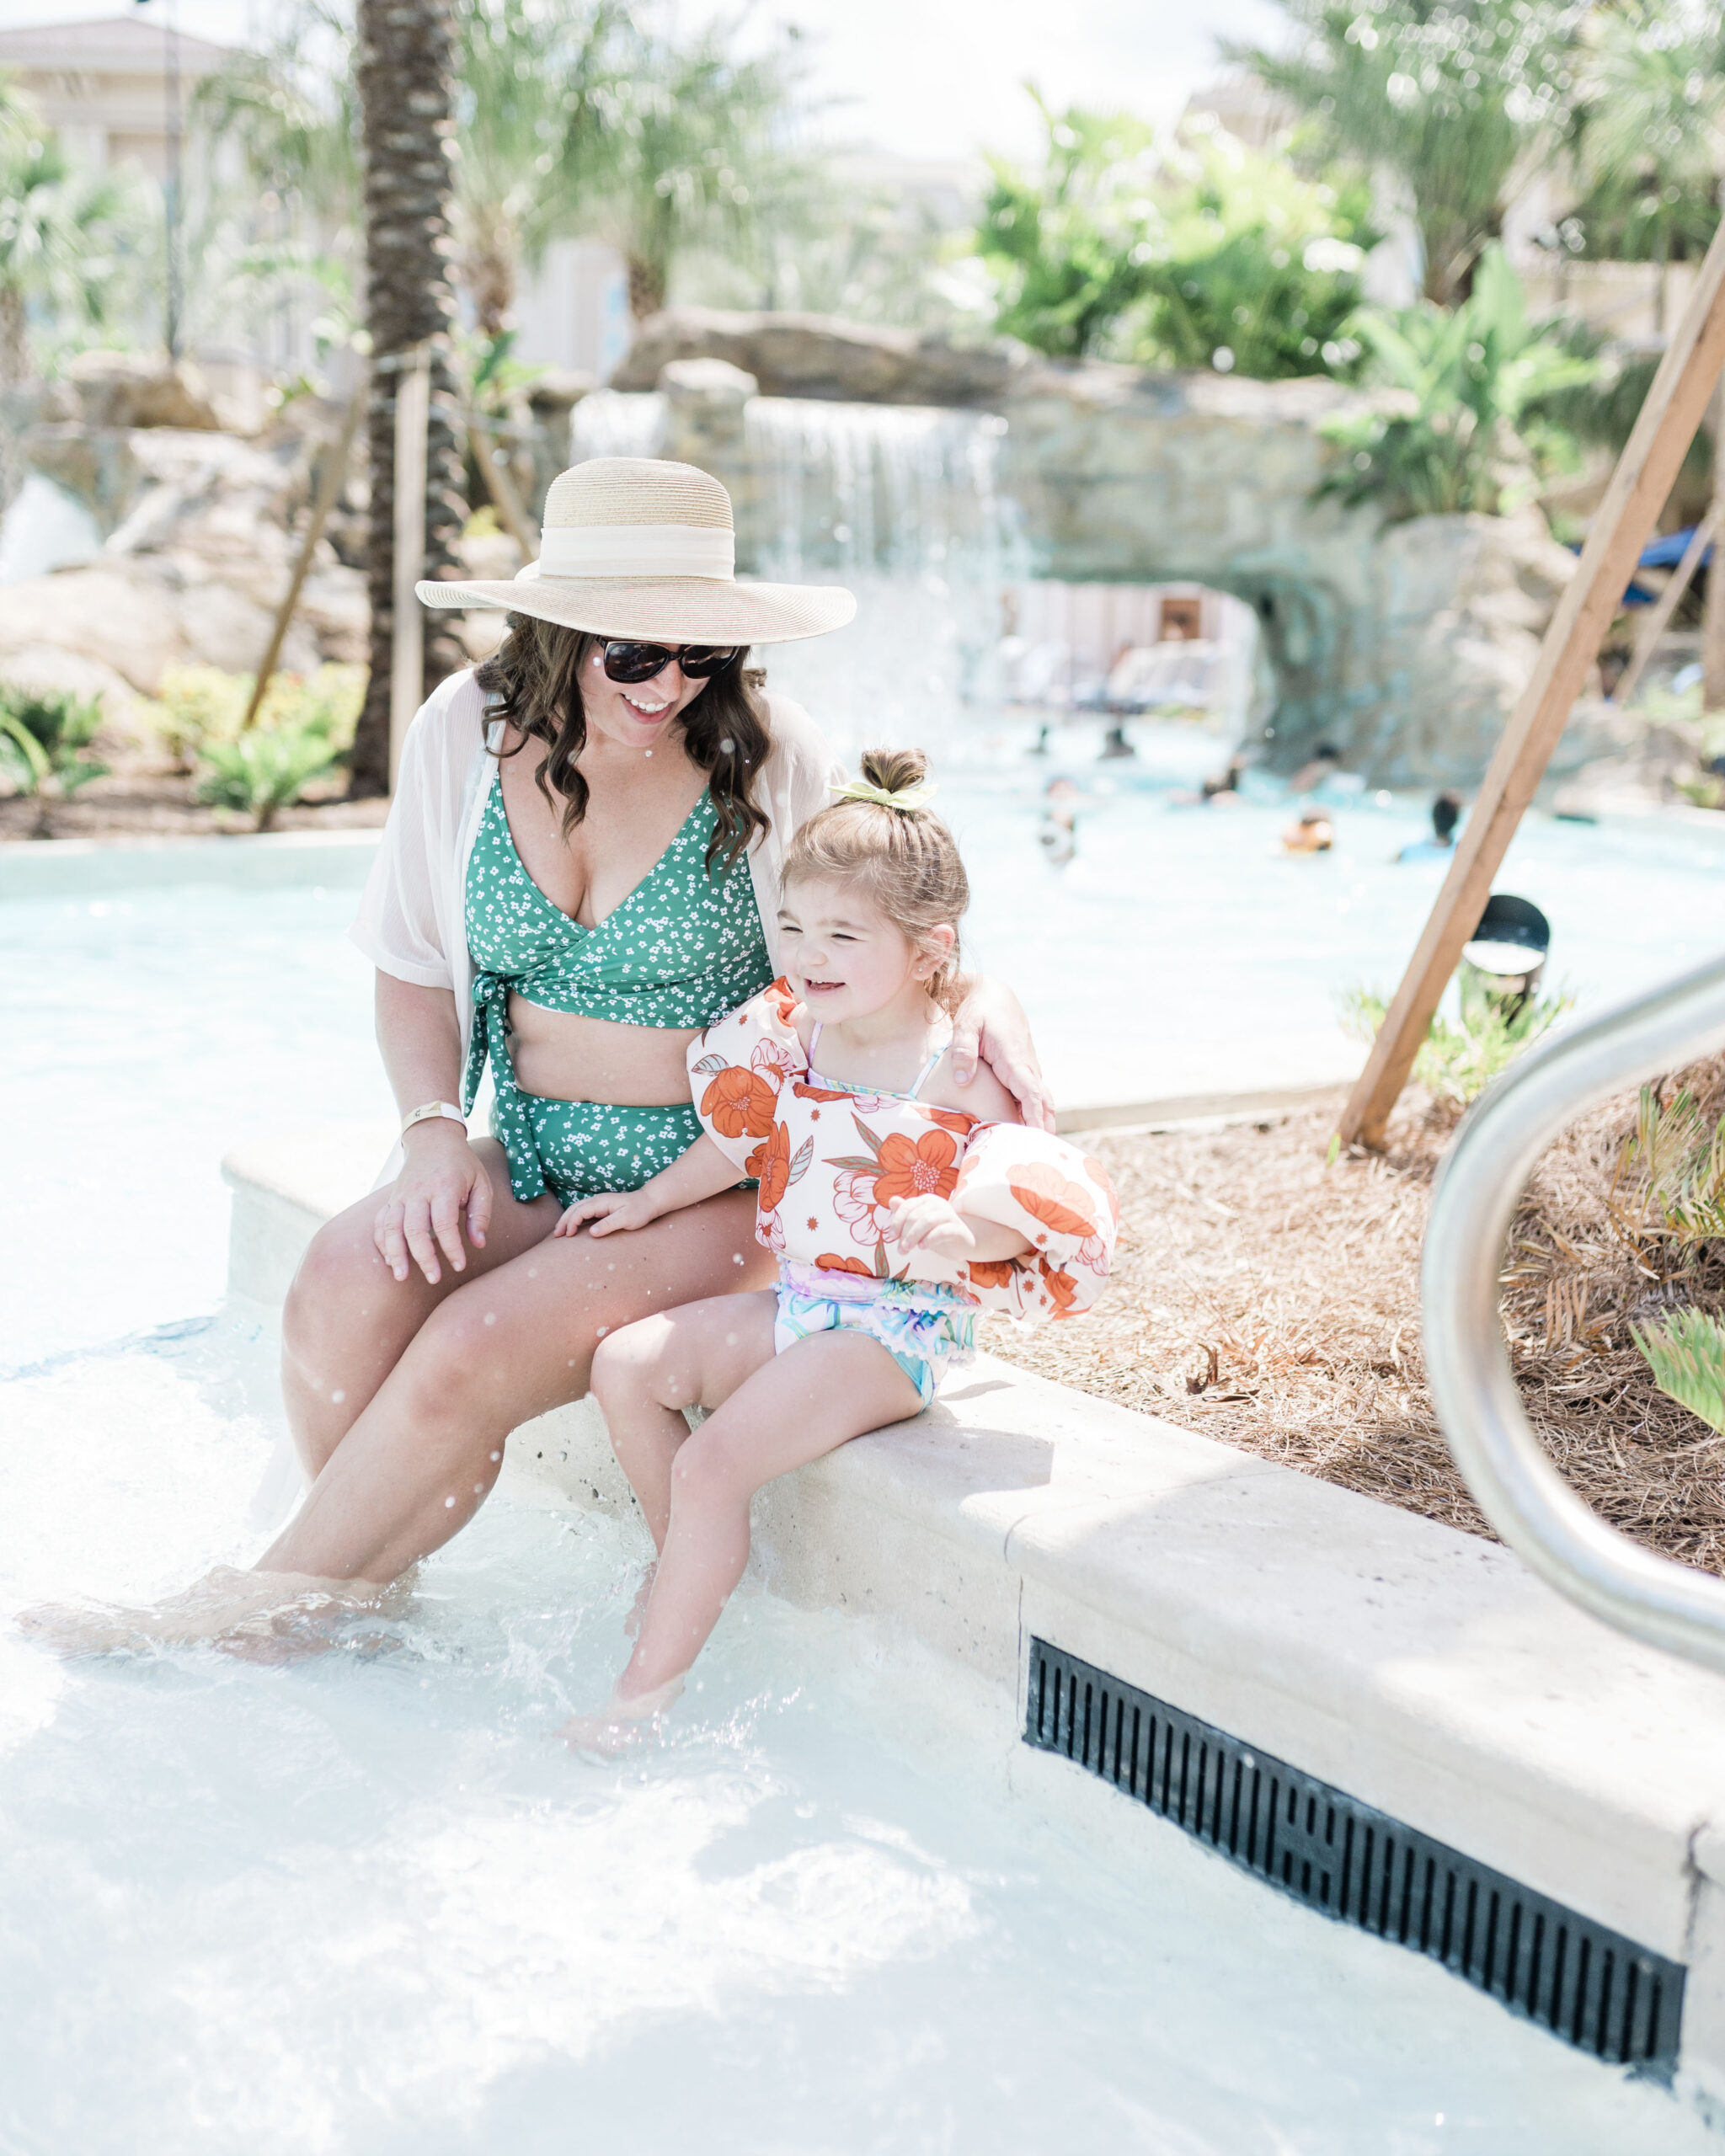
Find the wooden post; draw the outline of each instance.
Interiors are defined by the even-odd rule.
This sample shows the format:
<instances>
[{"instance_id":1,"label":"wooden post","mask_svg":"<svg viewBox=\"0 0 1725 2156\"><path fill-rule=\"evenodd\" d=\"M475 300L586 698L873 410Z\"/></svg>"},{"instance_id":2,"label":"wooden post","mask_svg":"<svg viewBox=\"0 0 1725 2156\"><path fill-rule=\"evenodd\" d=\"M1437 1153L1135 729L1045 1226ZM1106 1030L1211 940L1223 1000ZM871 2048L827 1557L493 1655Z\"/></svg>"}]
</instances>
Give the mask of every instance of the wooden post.
<instances>
[{"instance_id":1,"label":"wooden post","mask_svg":"<svg viewBox=\"0 0 1725 2156\"><path fill-rule=\"evenodd\" d=\"M537 559L541 535L531 525L505 462L498 456L486 419L476 412L467 414L468 433L480 473L503 523L522 550L524 563Z\"/></svg>"},{"instance_id":2,"label":"wooden post","mask_svg":"<svg viewBox=\"0 0 1725 2156\"><path fill-rule=\"evenodd\" d=\"M324 527L342 492L356 430L365 409L366 388L363 380L354 393L338 436L328 446L328 456L310 510L307 526L286 595L277 611L268 644L257 670L253 692L239 729L243 734L254 724L265 696Z\"/></svg>"},{"instance_id":3,"label":"wooden post","mask_svg":"<svg viewBox=\"0 0 1725 2156\"><path fill-rule=\"evenodd\" d=\"M1592 526L1581 559L1548 627L1535 670L1492 760L1438 899L1338 1126L1342 1142L1377 1145L1465 944L1473 935L1502 860L1547 765L1725 365L1725 222L1707 250L1684 316L1670 342Z\"/></svg>"},{"instance_id":4,"label":"wooden post","mask_svg":"<svg viewBox=\"0 0 1725 2156\"><path fill-rule=\"evenodd\" d=\"M1612 702L1626 708L1651 659L1717 528L1725 507L1725 499L1717 495L1706 515L1694 530L1679 565L1644 618L1631 659L1615 690Z\"/></svg>"},{"instance_id":5,"label":"wooden post","mask_svg":"<svg viewBox=\"0 0 1725 2156\"><path fill-rule=\"evenodd\" d=\"M1702 632L1702 712L1710 714L1725 707L1725 576L1709 573L1704 602ZM1716 516L1725 511L1725 394L1715 406L1713 430L1714 459L1712 509Z\"/></svg>"},{"instance_id":6,"label":"wooden post","mask_svg":"<svg viewBox=\"0 0 1725 2156\"><path fill-rule=\"evenodd\" d=\"M430 350L423 344L410 356L403 354L397 381L394 475L393 608L390 711L390 783L393 792L405 734L424 697L424 615L414 590L425 566L430 375Z\"/></svg>"}]
</instances>

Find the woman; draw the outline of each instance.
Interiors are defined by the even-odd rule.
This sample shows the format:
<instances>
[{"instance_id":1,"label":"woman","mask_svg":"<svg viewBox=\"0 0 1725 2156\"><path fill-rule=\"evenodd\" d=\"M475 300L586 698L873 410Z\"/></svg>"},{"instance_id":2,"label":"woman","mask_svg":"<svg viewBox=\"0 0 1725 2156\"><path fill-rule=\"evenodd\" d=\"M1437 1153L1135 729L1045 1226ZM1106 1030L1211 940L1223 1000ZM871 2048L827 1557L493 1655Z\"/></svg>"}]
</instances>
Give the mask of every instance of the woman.
<instances>
[{"instance_id":1,"label":"woman","mask_svg":"<svg viewBox=\"0 0 1725 2156\"><path fill-rule=\"evenodd\" d=\"M768 1281L773 1263L752 1238L753 1193L740 1187L662 1219L628 1239L551 1238L562 1208L579 1194L639 1187L697 1135L684 1067L687 1042L774 978L779 865L795 828L827 802L836 766L798 707L761 696L741 665L747 647L821 633L851 619L855 600L839 590L735 583L729 499L718 482L686 465L606 458L565 472L548 492L541 559L510 583L420 584L428 606L509 607L510 633L493 660L438 687L409 729L390 817L352 933L377 967L377 1033L404 1123L387 1187L327 1224L308 1249L284 1310L284 1387L289 1422L311 1488L297 1515L248 1574L225 1572L118 1636L205 1636L315 1588L360 1598L450 1539L483 1502L516 1425L587 1392L591 1353L605 1333L653 1311ZM985 989L960 1011L953 1060L969 1079L979 1046L1034 1123L1047 1119L1026 1027L1012 998ZM464 1119L488 1061L497 1097L492 1136L470 1137Z\"/></svg>"}]
</instances>

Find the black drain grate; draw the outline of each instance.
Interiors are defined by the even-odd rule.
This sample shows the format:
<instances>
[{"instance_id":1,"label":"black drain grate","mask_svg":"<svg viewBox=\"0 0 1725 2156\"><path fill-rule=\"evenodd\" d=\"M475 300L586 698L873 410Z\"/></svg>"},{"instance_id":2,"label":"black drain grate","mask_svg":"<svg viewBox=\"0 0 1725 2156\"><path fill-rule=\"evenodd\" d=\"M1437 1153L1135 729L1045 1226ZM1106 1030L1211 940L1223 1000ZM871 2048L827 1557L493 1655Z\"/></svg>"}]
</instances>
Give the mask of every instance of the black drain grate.
<instances>
[{"instance_id":1,"label":"black drain grate","mask_svg":"<svg viewBox=\"0 0 1725 2156\"><path fill-rule=\"evenodd\" d=\"M1605 2061L1669 2073L1677 2060L1685 1969L1308 1774L1040 1640L1032 1639L1025 1742L1073 1760L1292 1897L1341 1921L1424 1953L1564 2041Z\"/></svg>"}]
</instances>

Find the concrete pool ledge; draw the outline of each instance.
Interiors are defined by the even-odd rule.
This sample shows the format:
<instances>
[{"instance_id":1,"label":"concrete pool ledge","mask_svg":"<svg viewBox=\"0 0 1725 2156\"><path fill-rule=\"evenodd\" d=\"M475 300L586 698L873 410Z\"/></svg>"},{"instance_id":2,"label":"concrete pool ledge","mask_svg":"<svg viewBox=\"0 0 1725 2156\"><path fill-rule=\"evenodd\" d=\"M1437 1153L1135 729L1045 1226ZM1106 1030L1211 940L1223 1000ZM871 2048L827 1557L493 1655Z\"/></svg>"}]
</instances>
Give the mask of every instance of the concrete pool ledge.
<instances>
[{"instance_id":1,"label":"concrete pool ledge","mask_svg":"<svg viewBox=\"0 0 1725 2156\"><path fill-rule=\"evenodd\" d=\"M762 1493L756 1511L759 1568L771 1588L804 1606L843 1608L889 1622L969 1673L969 1694L991 1697L1012 1784L1036 1804L1071 1800L1123 1838L1166 1829L1070 1764L1023 1747L1028 1641L1039 1637L1247 1742L1690 1969L1682 2063L1725 2100L1725 1681L1626 1640L1562 1601L1504 1549L982 1356L923 1417L863 1438ZM316 1224L369 1185L382 1150L375 1124L309 1130L233 1157L232 1285L257 1301L277 1302ZM510 1441L510 1470L582 1507L629 1502L591 1402L524 1425Z\"/></svg>"}]
</instances>

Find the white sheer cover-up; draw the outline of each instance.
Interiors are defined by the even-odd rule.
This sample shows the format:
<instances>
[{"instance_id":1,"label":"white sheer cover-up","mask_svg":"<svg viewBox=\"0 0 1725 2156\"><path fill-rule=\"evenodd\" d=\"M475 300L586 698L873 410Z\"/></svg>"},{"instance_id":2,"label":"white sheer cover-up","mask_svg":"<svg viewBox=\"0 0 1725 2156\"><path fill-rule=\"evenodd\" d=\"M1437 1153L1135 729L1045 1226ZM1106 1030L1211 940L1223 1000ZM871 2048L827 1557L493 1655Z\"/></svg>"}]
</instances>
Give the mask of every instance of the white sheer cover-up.
<instances>
[{"instance_id":1,"label":"white sheer cover-up","mask_svg":"<svg viewBox=\"0 0 1725 2156\"><path fill-rule=\"evenodd\" d=\"M461 1031L461 1067L464 1067L473 1021L470 961L465 928L465 881L501 723L485 720L487 700L470 669L445 679L420 707L404 739L394 797L349 937L379 970L414 985L453 992ZM761 924L775 969L779 965L779 881L788 843L799 826L826 803L845 773L804 709L788 698L767 696L771 746L752 795L770 821L751 842L747 855ZM284 1433L252 1505L254 1524L279 1524L296 1505L305 1483ZM403 1156L398 1145L384 1163L373 1187L383 1188L398 1175Z\"/></svg>"}]
</instances>

